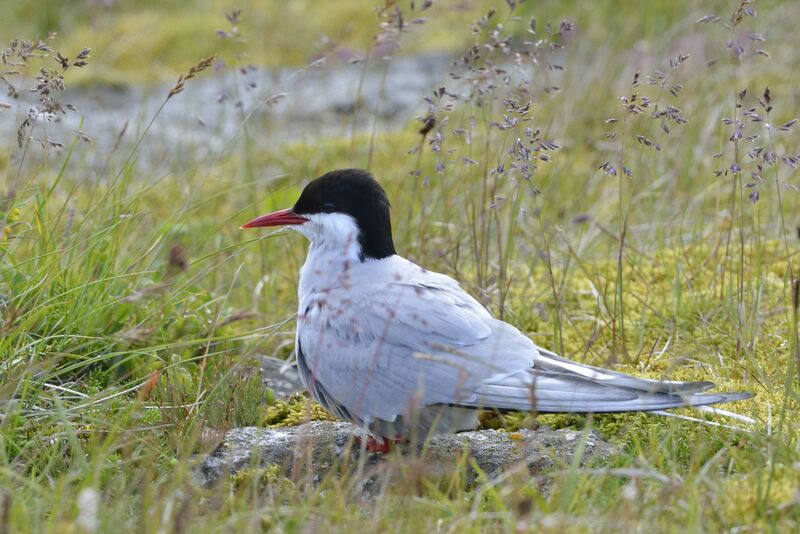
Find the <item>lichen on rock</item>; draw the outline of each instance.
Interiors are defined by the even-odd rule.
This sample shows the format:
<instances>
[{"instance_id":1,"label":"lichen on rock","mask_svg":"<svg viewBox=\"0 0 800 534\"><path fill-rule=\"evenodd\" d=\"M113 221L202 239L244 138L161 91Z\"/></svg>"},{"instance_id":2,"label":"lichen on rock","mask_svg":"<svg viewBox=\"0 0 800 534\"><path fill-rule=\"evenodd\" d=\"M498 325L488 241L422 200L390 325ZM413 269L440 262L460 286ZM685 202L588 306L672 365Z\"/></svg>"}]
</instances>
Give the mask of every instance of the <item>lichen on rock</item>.
<instances>
[{"instance_id":1,"label":"lichen on rock","mask_svg":"<svg viewBox=\"0 0 800 534\"><path fill-rule=\"evenodd\" d=\"M480 477L494 478L507 471L522 470L535 477L551 469L573 465L575 454L581 454L580 465L606 461L616 449L601 439L594 431L560 430L541 428L535 430L525 429L510 433L492 429L434 436L421 445L401 444L391 453L386 455L367 452L354 438L359 435L364 443L367 436L363 430L345 422L313 421L301 425L277 428L244 427L230 430L216 451L203 460L197 472L198 481L207 487L230 475L242 477L249 473L268 473L269 478L284 477L298 485L306 482L315 484L329 477L337 477L345 473L360 476L359 491L365 496L373 495L387 484L404 476L406 466L413 465L427 477L450 476L455 470L463 468L468 482L472 483Z\"/></svg>"}]
</instances>

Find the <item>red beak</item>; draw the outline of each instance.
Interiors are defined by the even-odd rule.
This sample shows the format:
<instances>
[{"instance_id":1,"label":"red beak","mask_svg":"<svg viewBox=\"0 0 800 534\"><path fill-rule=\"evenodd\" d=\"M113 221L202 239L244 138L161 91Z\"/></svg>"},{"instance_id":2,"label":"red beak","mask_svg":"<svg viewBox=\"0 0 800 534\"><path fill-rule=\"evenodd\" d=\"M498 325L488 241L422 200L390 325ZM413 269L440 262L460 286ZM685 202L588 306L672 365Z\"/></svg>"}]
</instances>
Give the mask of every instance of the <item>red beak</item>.
<instances>
[{"instance_id":1,"label":"red beak","mask_svg":"<svg viewBox=\"0 0 800 534\"><path fill-rule=\"evenodd\" d=\"M247 228L266 227L288 225L301 225L308 221L308 219L294 213L292 208L288 208L261 216L246 223L239 228L243 229Z\"/></svg>"}]
</instances>

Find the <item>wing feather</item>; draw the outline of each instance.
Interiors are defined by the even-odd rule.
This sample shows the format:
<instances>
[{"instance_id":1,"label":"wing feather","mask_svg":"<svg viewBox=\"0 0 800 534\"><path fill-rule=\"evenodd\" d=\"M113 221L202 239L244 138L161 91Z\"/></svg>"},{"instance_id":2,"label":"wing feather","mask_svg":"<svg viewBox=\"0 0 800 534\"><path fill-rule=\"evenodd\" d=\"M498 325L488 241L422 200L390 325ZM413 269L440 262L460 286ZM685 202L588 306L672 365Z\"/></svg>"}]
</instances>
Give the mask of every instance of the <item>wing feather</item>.
<instances>
[{"instance_id":1,"label":"wing feather","mask_svg":"<svg viewBox=\"0 0 800 534\"><path fill-rule=\"evenodd\" d=\"M377 418L390 421L416 407L457 402L475 402L475 390L486 377L532 367L536 349L530 340L508 324L496 320L451 278L419 268L407 261L409 268L396 270L391 276L371 276L380 280L326 291L301 302L302 313L298 314L298 346L302 346L310 374L323 385L328 395L367 422Z\"/></svg>"},{"instance_id":2,"label":"wing feather","mask_svg":"<svg viewBox=\"0 0 800 534\"><path fill-rule=\"evenodd\" d=\"M747 398L747 394L701 394L714 385L710 382L681 382L640 379L611 370L579 364L537 347L528 337L509 324L495 319L451 278L425 270L395 255L369 271L353 273L349 279L363 282L311 294L299 302L297 345L302 348L308 381L320 384L315 395L334 412L360 423L390 423L421 408L434 405L546 412L589 412L652 411L690 405L701 405Z\"/></svg>"}]
</instances>

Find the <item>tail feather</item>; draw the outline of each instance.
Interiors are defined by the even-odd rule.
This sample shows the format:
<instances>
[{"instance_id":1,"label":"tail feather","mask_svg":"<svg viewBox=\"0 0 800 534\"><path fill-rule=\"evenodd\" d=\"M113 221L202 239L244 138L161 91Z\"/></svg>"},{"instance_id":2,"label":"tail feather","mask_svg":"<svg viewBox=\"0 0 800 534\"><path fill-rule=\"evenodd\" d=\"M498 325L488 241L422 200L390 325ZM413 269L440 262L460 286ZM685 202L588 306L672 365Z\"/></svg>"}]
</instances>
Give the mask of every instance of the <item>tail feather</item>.
<instances>
[{"instance_id":1,"label":"tail feather","mask_svg":"<svg viewBox=\"0 0 800 534\"><path fill-rule=\"evenodd\" d=\"M577 363L542 348L538 348L540 356L535 363L536 369L544 371L548 370L554 372L565 371L571 374L575 374L593 380L604 381L608 380L615 385L640 390L644 385L648 386L647 392L656 393L695 393L705 391L714 387L715 383L708 381L692 381L688 382L663 380L644 379L607 369Z\"/></svg>"},{"instance_id":2,"label":"tail feather","mask_svg":"<svg viewBox=\"0 0 800 534\"><path fill-rule=\"evenodd\" d=\"M533 411L545 413L608 413L638 411L655 411L688 406L703 406L746 399L752 396L748 393L702 393L715 386L711 381L695 382L661 381L639 378L613 371L579 364L542 350L542 358L537 358L535 369L495 376L483 383L478 389L472 406L505 410Z\"/></svg>"}]
</instances>

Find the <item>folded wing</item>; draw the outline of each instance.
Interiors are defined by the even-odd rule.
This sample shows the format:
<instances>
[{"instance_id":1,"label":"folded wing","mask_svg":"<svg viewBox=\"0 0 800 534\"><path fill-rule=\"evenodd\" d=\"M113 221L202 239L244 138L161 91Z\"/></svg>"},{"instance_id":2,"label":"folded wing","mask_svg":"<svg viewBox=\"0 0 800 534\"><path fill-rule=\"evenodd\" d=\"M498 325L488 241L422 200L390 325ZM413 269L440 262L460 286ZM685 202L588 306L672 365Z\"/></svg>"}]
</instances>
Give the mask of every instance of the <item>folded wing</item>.
<instances>
[{"instance_id":1,"label":"folded wing","mask_svg":"<svg viewBox=\"0 0 800 534\"><path fill-rule=\"evenodd\" d=\"M353 419L366 424L378 418L387 422L421 407L435 405L545 412L596 412L651 411L691 405L702 405L748 398L748 394L734 393L706 394L712 383L645 380L605 369L581 365L540 348L513 326L495 319L449 277L423 270L402 258L394 257L404 262L379 281L365 277L363 283L327 292L299 318L298 340L310 380L318 384L325 397Z\"/></svg>"}]
</instances>

